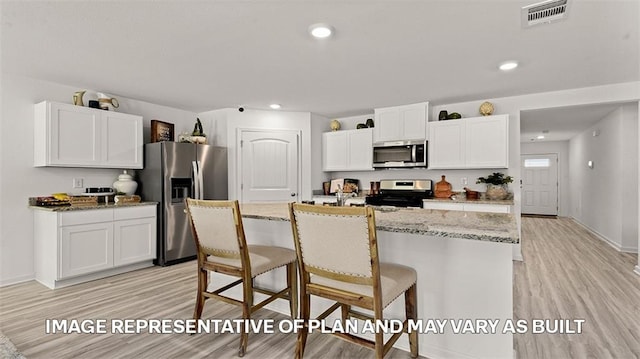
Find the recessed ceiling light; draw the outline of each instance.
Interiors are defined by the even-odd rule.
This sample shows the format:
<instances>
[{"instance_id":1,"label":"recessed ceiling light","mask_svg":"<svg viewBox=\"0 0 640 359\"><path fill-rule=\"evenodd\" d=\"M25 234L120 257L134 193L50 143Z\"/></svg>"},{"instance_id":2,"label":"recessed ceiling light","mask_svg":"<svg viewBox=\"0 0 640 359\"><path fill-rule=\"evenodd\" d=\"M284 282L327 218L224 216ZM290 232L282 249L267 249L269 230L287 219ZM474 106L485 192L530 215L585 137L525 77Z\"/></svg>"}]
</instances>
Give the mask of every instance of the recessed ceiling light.
<instances>
[{"instance_id":1,"label":"recessed ceiling light","mask_svg":"<svg viewBox=\"0 0 640 359\"><path fill-rule=\"evenodd\" d=\"M544 135L541 135L537 136L537 139L543 139L546 137Z\"/></svg>"},{"instance_id":2,"label":"recessed ceiling light","mask_svg":"<svg viewBox=\"0 0 640 359\"><path fill-rule=\"evenodd\" d=\"M518 63L515 61L506 61L508 62L504 62L499 65L499 69L503 71L507 71L515 69L517 66L518 68Z\"/></svg>"},{"instance_id":3,"label":"recessed ceiling light","mask_svg":"<svg viewBox=\"0 0 640 359\"><path fill-rule=\"evenodd\" d=\"M317 23L319 24L314 24L309 27L309 32L313 37L318 38L326 38L331 36L333 32L333 28L329 25L321 23Z\"/></svg>"},{"instance_id":4,"label":"recessed ceiling light","mask_svg":"<svg viewBox=\"0 0 640 359\"><path fill-rule=\"evenodd\" d=\"M271 109L280 109L281 107L281 105L277 104L274 103L274 104L269 105Z\"/></svg>"}]
</instances>

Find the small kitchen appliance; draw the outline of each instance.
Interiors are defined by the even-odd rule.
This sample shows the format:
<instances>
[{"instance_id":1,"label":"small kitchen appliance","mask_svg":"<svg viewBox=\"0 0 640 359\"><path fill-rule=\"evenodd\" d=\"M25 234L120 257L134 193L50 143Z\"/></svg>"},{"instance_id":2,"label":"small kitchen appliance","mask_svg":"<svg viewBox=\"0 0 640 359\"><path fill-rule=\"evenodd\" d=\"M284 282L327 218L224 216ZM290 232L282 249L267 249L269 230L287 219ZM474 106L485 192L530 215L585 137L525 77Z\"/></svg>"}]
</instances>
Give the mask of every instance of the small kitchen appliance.
<instances>
[{"instance_id":1,"label":"small kitchen appliance","mask_svg":"<svg viewBox=\"0 0 640 359\"><path fill-rule=\"evenodd\" d=\"M376 205L380 206L384 205L400 207L422 207L423 203L423 199L433 198L432 181L427 179L421 179L417 180L380 180L379 193L375 195L370 195L365 198L366 205Z\"/></svg>"},{"instance_id":2,"label":"small kitchen appliance","mask_svg":"<svg viewBox=\"0 0 640 359\"><path fill-rule=\"evenodd\" d=\"M427 141L393 141L378 144L373 147L373 168L400 168L423 167L427 167Z\"/></svg>"}]
</instances>

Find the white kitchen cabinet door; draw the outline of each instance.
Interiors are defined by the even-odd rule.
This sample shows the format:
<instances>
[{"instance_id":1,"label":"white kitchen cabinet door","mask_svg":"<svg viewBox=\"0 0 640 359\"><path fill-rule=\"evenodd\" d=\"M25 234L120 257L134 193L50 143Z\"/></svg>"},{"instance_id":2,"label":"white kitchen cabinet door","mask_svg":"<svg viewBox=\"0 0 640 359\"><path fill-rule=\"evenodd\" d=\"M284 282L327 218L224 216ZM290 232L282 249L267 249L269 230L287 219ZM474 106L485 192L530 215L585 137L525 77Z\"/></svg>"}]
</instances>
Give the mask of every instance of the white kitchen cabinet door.
<instances>
[{"instance_id":1,"label":"white kitchen cabinet door","mask_svg":"<svg viewBox=\"0 0 640 359\"><path fill-rule=\"evenodd\" d=\"M34 166L80 167L101 168L143 168L142 152L143 150L142 117L138 116L54 102L45 101L35 105L34 110Z\"/></svg>"},{"instance_id":2,"label":"white kitchen cabinet door","mask_svg":"<svg viewBox=\"0 0 640 359\"><path fill-rule=\"evenodd\" d=\"M104 134L102 144L102 163L106 166L122 168L143 168L143 150L142 117L108 111L103 114L102 126Z\"/></svg>"},{"instance_id":3,"label":"white kitchen cabinet door","mask_svg":"<svg viewBox=\"0 0 640 359\"><path fill-rule=\"evenodd\" d=\"M373 164L372 160L373 156L372 135L372 129L361 129L348 132L348 158L347 169L355 171L366 170L373 170Z\"/></svg>"},{"instance_id":4,"label":"white kitchen cabinet door","mask_svg":"<svg viewBox=\"0 0 640 359\"><path fill-rule=\"evenodd\" d=\"M101 146L102 132L100 114L93 109L65 104L51 103L50 108L43 108L44 113L37 125L36 131L49 130L50 135L38 141L35 145L42 145L45 152L39 162L45 162L54 166L99 165L101 161Z\"/></svg>"},{"instance_id":5,"label":"white kitchen cabinet door","mask_svg":"<svg viewBox=\"0 0 640 359\"><path fill-rule=\"evenodd\" d=\"M427 139L426 132L427 112L428 106L422 103L421 104L409 105L400 107L400 118L402 129L402 140L423 140Z\"/></svg>"},{"instance_id":6,"label":"white kitchen cabinet door","mask_svg":"<svg viewBox=\"0 0 640 359\"><path fill-rule=\"evenodd\" d=\"M431 169L440 169L465 168L465 122L460 120L450 120L448 121L431 122L429 125L428 160L428 167Z\"/></svg>"},{"instance_id":7,"label":"white kitchen cabinet door","mask_svg":"<svg viewBox=\"0 0 640 359\"><path fill-rule=\"evenodd\" d=\"M508 124L508 115L500 115L472 118L466 119L466 141L465 156L467 168L508 168L509 137Z\"/></svg>"},{"instance_id":8,"label":"white kitchen cabinet door","mask_svg":"<svg viewBox=\"0 0 640 359\"><path fill-rule=\"evenodd\" d=\"M428 168L433 169L469 169L492 168L508 168L509 137L508 124L508 115L498 115L445 121L429 122L429 161Z\"/></svg>"},{"instance_id":9,"label":"white kitchen cabinet door","mask_svg":"<svg viewBox=\"0 0 640 359\"><path fill-rule=\"evenodd\" d=\"M68 278L111 268L113 267L113 224L109 222L61 227L60 242L60 266L58 279Z\"/></svg>"},{"instance_id":10,"label":"white kitchen cabinet door","mask_svg":"<svg viewBox=\"0 0 640 359\"><path fill-rule=\"evenodd\" d=\"M114 265L117 266L140 262L146 260L151 260L156 258L156 221L154 217L151 218L140 218L128 220L114 221Z\"/></svg>"},{"instance_id":11,"label":"white kitchen cabinet door","mask_svg":"<svg viewBox=\"0 0 640 359\"><path fill-rule=\"evenodd\" d=\"M347 156L348 146L348 137L346 131L337 131L331 132L323 133L323 141L322 145L323 153L323 171L337 171L346 169L348 160Z\"/></svg>"},{"instance_id":12,"label":"white kitchen cabinet door","mask_svg":"<svg viewBox=\"0 0 640 359\"><path fill-rule=\"evenodd\" d=\"M403 130L400 125L400 113L398 107L389 107L391 108L375 109L374 112L374 116L375 120L374 124L373 137L374 142L395 141L400 140L403 135Z\"/></svg>"},{"instance_id":13,"label":"white kitchen cabinet door","mask_svg":"<svg viewBox=\"0 0 640 359\"><path fill-rule=\"evenodd\" d=\"M379 143L389 141L412 140L425 140L427 137L426 132L428 117L428 102L414 104L376 109L374 110L375 118L375 125L373 133L373 143Z\"/></svg>"},{"instance_id":14,"label":"white kitchen cabinet door","mask_svg":"<svg viewBox=\"0 0 640 359\"><path fill-rule=\"evenodd\" d=\"M356 130L347 130L323 133L323 171L344 171L351 170L356 171L373 170L372 155L373 157L372 134L372 129L360 129Z\"/></svg>"}]
</instances>

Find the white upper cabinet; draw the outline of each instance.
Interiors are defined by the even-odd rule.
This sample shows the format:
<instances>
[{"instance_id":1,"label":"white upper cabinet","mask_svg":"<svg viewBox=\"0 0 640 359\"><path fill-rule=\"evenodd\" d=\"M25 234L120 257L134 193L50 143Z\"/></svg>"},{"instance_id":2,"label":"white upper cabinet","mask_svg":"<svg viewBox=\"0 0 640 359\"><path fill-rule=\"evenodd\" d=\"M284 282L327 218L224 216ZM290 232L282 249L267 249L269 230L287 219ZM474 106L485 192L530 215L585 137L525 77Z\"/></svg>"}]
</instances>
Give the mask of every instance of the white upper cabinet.
<instances>
[{"instance_id":1,"label":"white upper cabinet","mask_svg":"<svg viewBox=\"0 0 640 359\"><path fill-rule=\"evenodd\" d=\"M322 145L323 151L323 171L356 171L373 170L372 157L372 129L347 130L323 133L323 141Z\"/></svg>"},{"instance_id":2,"label":"white upper cabinet","mask_svg":"<svg viewBox=\"0 0 640 359\"><path fill-rule=\"evenodd\" d=\"M34 118L34 166L83 167L110 168L143 168L143 148L142 117L138 116L60 103L46 101L35 105Z\"/></svg>"},{"instance_id":3,"label":"white upper cabinet","mask_svg":"<svg viewBox=\"0 0 640 359\"><path fill-rule=\"evenodd\" d=\"M379 143L387 141L412 140L425 140L427 136L428 102L414 104L376 109L375 110L375 126L373 129L373 143Z\"/></svg>"},{"instance_id":4,"label":"white upper cabinet","mask_svg":"<svg viewBox=\"0 0 640 359\"><path fill-rule=\"evenodd\" d=\"M508 168L509 138L509 131L508 126L509 122L508 115L496 115L453 120L433 122L429 122L429 169L471 169L494 168Z\"/></svg>"}]
</instances>

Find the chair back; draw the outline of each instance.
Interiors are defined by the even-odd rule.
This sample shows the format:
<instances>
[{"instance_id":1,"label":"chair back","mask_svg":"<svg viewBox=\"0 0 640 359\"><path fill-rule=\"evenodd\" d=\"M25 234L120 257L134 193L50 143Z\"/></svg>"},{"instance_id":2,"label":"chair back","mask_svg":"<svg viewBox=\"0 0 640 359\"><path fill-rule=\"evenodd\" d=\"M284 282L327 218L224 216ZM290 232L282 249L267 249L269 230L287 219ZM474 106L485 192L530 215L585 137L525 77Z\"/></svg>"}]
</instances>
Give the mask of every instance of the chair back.
<instances>
[{"instance_id":1,"label":"chair back","mask_svg":"<svg viewBox=\"0 0 640 359\"><path fill-rule=\"evenodd\" d=\"M240 216L238 201L197 200L189 198L185 202L190 219L192 231L196 244L198 252L198 256L204 255L208 255L225 258L242 259L242 251L246 251L246 242Z\"/></svg>"},{"instance_id":2,"label":"chair back","mask_svg":"<svg viewBox=\"0 0 640 359\"><path fill-rule=\"evenodd\" d=\"M377 247L374 211L369 207L340 207L320 206L290 203L290 216L296 248L302 270L312 274L349 283L373 285L375 279L379 280Z\"/></svg>"}]
</instances>

